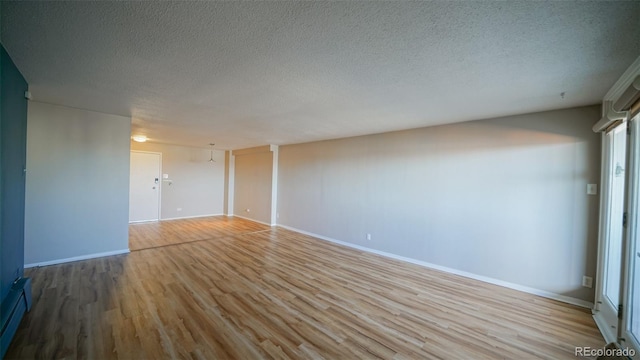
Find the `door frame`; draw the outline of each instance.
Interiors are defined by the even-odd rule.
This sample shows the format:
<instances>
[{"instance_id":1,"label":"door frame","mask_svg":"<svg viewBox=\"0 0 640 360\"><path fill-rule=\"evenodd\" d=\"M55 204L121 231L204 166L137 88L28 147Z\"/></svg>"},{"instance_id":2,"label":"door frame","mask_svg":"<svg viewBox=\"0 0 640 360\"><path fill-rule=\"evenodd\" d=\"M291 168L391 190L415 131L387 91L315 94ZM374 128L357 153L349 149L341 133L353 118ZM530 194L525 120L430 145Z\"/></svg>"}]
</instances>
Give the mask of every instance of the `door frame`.
<instances>
[{"instance_id":1,"label":"door frame","mask_svg":"<svg viewBox=\"0 0 640 360\"><path fill-rule=\"evenodd\" d=\"M611 173L613 169L613 132L620 127L625 127L621 130L626 132L627 123L623 122L613 129L602 133L601 168L601 180L599 230L599 236L596 289L593 317L607 343L617 342L621 334L621 325L618 312L617 304L610 310L608 306L604 287L607 258L609 254L609 235L611 216L611 209L609 205L612 194ZM620 292L618 301L621 305L623 301L622 293L624 285L626 252L626 246L627 230L622 228L620 271ZM627 138L625 148L625 164L623 206L623 212L627 212L627 206L629 167L629 139ZM615 324L615 330L612 330L613 324Z\"/></svg>"},{"instance_id":2,"label":"door frame","mask_svg":"<svg viewBox=\"0 0 640 360\"><path fill-rule=\"evenodd\" d=\"M162 218L162 212L161 214L162 204L162 170L163 160L161 152L148 151L136 150L130 150L130 153L145 153L150 154L159 155L159 165L158 170L159 174L158 187L158 219L156 220L129 221L129 224L134 224L155 221L160 221ZM129 176L131 182L131 173ZM129 190L131 192L131 184ZM129 204L129 208L132 206Z\"/></svg>"},{"instance_id":3,"label":"door frame","mask_svg":"<svg viewBox=\"0 0 640 360\"><path fill-rule=\"evenodd\" d=\"M602 141L601 204L598 257L598 269L593 317L604 338L607 343L616 342L623 350L634 349L628 354L635 360L640 360L640 342L632 337L629 330L632 312L640 312L639 308L633 308L633 294L631 290L635 275L633 271L640 263L640 258L636 258L636 253L639 249L637 237L640 230L638 226L640 206L640 177L637 173L640 169L640 156L634 151L636 147L640 148L638 143L640 135L640 115L636 115L632 119L628 118L615 128L622 126L626 136L623 211L626 217L626 225L622 227L619 301L618 308L610 309L604 303L606 296L604 292L605 270L605 263L608 253L610 221L620 221L621 225L624 219L610 219L611 211L609 204L611 197L611 180L610 175L613 170L613 149L611 140L606 133L603 133ZM615 332L611 329L615 323ZM640 292L640 288L633 291ZM631 129L635 126L636 130Z\"/></svg>"},{"instance_id":4,"label":"door frame","mask_svg":"<svg viewBox=\"0 0 640 360\"><path fill-rule=\"evenodd\" d=\"M624 280L621 286L621 301L623 305L623 315L620 322L620 333L619 338L622 347L629 347L634 349L635 353L632 359L640 359L640 334L635 334L638 338L634 340L629 331L632 313L633 295L631 289L634 284L634 277L639 275L634 273L633 270L640 267L640 255L636 256L636 253L640 254L640 248L637 247L640 242L639 216L640 206L640 177L638 173L640 170L640 153L633 150L636 149L640 150L639 138L640 136L640 112L627 121L629 128L629 136L627 140L627 157L628 155L627 168L629 169L627 179L627 197L626 202L627 224L625 229L625 234L626 242L625 246L626 254L623 258L624 266L623 272ZM640 288L634 290L640 297ZM640 309L634 309L635 312L640 312Z\"/></svg>"}]
</instances>

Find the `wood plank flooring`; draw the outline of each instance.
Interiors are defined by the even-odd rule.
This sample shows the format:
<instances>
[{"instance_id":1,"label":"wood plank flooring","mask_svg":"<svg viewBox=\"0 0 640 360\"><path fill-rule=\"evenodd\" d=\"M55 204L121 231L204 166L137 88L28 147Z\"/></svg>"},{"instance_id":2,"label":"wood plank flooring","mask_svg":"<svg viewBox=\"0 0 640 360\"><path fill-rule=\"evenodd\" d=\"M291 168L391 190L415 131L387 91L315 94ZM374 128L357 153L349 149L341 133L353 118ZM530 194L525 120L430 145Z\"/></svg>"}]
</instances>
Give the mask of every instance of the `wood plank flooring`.
<instances>
[{"instance_id":1,"label":"wood plank flooring","mask_svg":"<svg viewBox=\"0 0 640 360\"><path fill-rule=\"evenodd\" d=\"M574 346L602 347L604 342L588 310L512 290L355 250L279 228L227 236L216 237L133 252L129 254L31 269L26 272L33 280L34 306L24 319L5 358L159 359L163 358L234 359L352 359L356 358L425 359L575 359ZM194 239L192 231L206 233L205 228L193 229L191 221L184 221L185 231L175 228L175 236ZM243 226L240 219L227 219L229 226Z\"/></svg>"},{"instance_id":2,"label":"wood plank flooring","mask_svg":"<svg viewBox=\"0 0 640 360\"><path fill-rule=\"evenodd\" d=\"M269 230L271 227L266 225L240 218L223 216L208 217L140 223L136 223L129 225L129 249L133 251L138 250L157 247L228 236L232 236L259 231Z\"/></svg>"}]
</instances>

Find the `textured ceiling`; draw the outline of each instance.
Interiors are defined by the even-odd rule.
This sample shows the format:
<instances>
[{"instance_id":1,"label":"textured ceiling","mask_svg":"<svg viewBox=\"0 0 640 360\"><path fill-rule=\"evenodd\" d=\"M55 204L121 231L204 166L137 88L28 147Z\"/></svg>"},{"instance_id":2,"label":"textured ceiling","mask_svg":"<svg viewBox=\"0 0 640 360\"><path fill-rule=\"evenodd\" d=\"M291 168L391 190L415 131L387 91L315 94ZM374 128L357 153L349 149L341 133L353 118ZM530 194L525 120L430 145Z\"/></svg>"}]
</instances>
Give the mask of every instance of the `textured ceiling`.
<instances>
[{"instance_id":1,"label":"textured ceiling","mask_svg":"<svg viewBox=\"0 0 640 360\"><path fill-rule=\"evenodd\" d=\"M151 2L1 2L1 41L28 81L34 100L132 117L133 132L147 134L153 141L203 147L213 141L221 149L235 149L266 144L284 144L358 135L598 103L609 88L640 53L639 2Z\"/></svg>"}]
</instances>

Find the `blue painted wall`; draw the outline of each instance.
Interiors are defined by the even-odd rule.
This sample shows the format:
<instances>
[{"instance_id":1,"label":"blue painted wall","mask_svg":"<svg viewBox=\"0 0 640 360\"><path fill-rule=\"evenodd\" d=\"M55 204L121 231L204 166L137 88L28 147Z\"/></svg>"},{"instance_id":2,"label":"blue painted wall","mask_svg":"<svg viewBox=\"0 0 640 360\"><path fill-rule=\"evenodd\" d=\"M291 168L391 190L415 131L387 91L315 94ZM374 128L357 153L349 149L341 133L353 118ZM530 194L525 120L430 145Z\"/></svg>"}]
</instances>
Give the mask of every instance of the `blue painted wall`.
<instances>
[{"instance_id":1,"label":"blue painted wall","mask_svg":"<svg viewBox=\"0 0 640 360\"><path fill-rule=\"evenodd\" d=\"M27 102L24 95L29 86L9 56L4 47L0 45L0 156L1 160L0 173L0 222L1 298L4 299L16 278L23 276L24 266L24 224L25 190L26 146Z\"/></svg>"}]
</instances>

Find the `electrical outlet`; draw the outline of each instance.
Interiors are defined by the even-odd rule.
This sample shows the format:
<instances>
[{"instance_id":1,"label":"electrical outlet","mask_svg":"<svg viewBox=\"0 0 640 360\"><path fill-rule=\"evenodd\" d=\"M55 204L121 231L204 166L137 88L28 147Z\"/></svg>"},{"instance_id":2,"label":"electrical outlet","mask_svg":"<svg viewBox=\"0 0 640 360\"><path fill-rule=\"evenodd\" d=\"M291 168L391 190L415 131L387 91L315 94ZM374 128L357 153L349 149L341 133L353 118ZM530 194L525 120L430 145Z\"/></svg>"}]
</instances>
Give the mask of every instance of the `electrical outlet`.
<instances>
[{"instance_id":1,"label":"electrical outlet","mask_svg":"<svg viewBox=\"0 0 640 360\"><path fill-rule=\"evenodd\" d=\"M369 240L371 240L371 234L369 233L366 234L366 239Z\"/></svg>"},{"instance_id":2,"label":"electrical outlet","mask_svg":"<svg viewBox=\"0 0 640 360\"><path fill-rule=\"evenodd\" d=\"M587 276L583 276L582 283L582 285L583 287L592 288L592 284L593 280L592 277Z\"/></svg>"},{"instance_id":3,"label":"electrical outlet","mask_svg":"<svg viewBox=\"0 0 640 360\"><path fill-rule=\"evenodd\" d=\"M179 212L182 211L182 208L177 208L178 213Z\"/></svg>"},{"instance_id":4,"label":"electrical outlet","mask_svg":"<svg viewBox=\"0 0 640 360\"><path fill-rule=\"evenodd\" d=\"M249 212L250 212L250 209L248 208L244 211Z\"/></svg>"}]
</instances>

